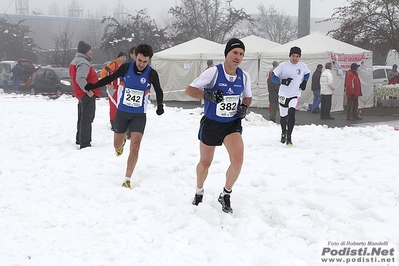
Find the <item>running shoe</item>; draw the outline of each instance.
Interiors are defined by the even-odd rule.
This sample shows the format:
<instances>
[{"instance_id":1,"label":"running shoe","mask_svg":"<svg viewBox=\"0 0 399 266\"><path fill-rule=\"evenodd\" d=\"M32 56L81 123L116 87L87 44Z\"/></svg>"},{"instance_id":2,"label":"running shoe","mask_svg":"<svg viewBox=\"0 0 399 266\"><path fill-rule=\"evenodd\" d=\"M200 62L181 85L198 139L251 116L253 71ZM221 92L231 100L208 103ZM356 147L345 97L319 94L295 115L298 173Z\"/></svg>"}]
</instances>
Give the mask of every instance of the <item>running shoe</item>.
<instances>
[{"instance_id":1,"label":"running shoe","mask_svg":"<svg viewBox=\"0 0 399 266\"><path fill-rule=\"evenodd\" d=\"M204 195L201 195L195 194L192 204L198 206L198 204L202 202L203 196Z\"/></svg>"},{"instance_id":2,"label":"running shoe","mask_svg":"<svg viewBox=\"0 0 399 266\"><path fill-rule=\"evenodd\" d=\"M221 193L218 199L219 202L222 206L222 211L226 213L233 213L233 209L231 208L230 201L230 196L229 194L225 194L223 197Z\"/></svg>"}]
</instances>

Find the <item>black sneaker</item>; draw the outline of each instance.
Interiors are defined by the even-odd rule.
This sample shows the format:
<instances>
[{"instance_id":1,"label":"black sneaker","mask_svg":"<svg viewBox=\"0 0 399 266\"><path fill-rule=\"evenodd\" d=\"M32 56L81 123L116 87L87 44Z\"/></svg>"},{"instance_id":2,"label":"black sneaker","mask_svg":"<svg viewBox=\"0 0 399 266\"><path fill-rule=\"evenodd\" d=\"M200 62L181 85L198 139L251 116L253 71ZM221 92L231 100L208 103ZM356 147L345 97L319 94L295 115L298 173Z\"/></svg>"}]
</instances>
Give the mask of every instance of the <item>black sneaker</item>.
<instances>
[{"instance_id":1,"label":"black sneaker","mask_svg":"<svg viewBox=\"0 0 399 266\"><path fill-rule=\"evenodd\" d=\"M290 146L294 145L292 143L291 136L292 135L287 135L286 145Z\"/></svg>"},{"instance_id":2,"label":"black sneaker","mask_svg":"<svg viewBox=\"0 0 399 266\"><path fill-rule=\"evenodd\" d=\"M281 140L280 140L282 144L283 142L283 145L286 141L286 134L281 134Z\"/></svg>"},{"instance_id":3,"label":"black sneaker","mask_svg":"<svg viewBox=\"0 0 399 266\"><path fill-rule=\"evenodd\" d=\"M195 194L192 204L198 206L198 204L202 202L203 196L204 195L201 195Z\"/></svg>"},{"instance_id":4,"label":"black sneaker","mask_svg":"<svg viewBox=\"0 0 399 266\"><path fill-rule=\"evenodd\" d=\"M233 210L230 205L230 196L229 194L225 194L222 198L222 194L221 193L218 199L218 200L222 206L222 211L228 213L233 213Z\"/></svg>"}]
</instances>

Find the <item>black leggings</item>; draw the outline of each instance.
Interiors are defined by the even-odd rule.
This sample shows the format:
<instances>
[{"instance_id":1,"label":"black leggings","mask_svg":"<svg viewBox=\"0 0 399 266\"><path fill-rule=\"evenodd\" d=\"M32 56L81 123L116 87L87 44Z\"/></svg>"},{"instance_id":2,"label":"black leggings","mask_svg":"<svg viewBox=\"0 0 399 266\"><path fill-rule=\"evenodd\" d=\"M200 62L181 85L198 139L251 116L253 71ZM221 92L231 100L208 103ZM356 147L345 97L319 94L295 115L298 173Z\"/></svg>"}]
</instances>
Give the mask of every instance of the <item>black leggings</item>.
<instances>
[{"instance_id":1,"label":"black leggings","mask_svg":"<svg viewBox=\"0 0 399 266\"><path fill-rule=\"evenodd\" d=\"M291 107L291 108L288 109L288 115L280 118L280 122L282 130L282 134L291 135L295 124L295 113L296 109Z\"/></svg>"}]
</instances>

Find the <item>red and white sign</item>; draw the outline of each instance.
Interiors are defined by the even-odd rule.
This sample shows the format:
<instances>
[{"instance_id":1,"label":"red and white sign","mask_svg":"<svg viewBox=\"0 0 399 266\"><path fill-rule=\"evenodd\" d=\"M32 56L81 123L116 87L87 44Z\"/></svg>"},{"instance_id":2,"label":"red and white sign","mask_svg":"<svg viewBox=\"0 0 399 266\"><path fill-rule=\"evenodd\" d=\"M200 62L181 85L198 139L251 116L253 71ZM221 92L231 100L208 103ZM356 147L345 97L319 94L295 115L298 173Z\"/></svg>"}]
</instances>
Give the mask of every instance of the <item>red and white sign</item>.
<instances>
[{"instance_id":1,"label":"red and white sign","mask_svg":"<svg viewBox=\"0 0 399 266\"><path fill-rule=\"evenodd\" d=\"M337 53L331 52L330 54L330 58L333 65L333 69L341 70L346 71L350 70L350 67L352 63L357 63L361 67L366 58L365 53L355 54L349 54Z\"/></svg>"}]
</instances>

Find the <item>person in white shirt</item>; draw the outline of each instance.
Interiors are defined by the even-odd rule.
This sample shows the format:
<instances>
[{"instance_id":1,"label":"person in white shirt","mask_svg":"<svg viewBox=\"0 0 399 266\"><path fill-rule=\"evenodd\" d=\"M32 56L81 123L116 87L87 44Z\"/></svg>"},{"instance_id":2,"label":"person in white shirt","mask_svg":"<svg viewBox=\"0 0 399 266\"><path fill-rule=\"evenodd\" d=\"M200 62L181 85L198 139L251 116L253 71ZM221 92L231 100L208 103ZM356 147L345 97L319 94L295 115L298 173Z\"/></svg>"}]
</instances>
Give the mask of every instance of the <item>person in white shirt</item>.
<instances>
[{"instance_id":1,"label":"person in white shirt","mask_svg":"<svg viewBox=\"0 0 399 266\"><path fill-rule=\"evenodd\" d=\"M332 100L332 96L334 92L335 89L333 81L333 75L331 72L332 68L332 64L333 63L329 62L325 64L325 69L322 73L320 78L321 92L321 98L322 96L321 105L320 118L330 120L335 119L330 115Z\"/></svg>"},{"instance_id":2,"label":"person in white shirt","mask_svg":"<svg viewBox=\"0 0 399 266\"><path fill-rule=\"evenodd\" d=\"M192 204L197 205L202 202L204 191L204 183L207 177L209 169L212 163L216 147L223 145L225 146L229 156L230 164L226 172L226 178L225 185L220 194L218 200L222 207L222 211L228 213L232 213L230 198L233 186L240 174L243 162L244 152L244 146L242 138L242 128L241 121L246 115L247 109L250 105L252 100L251 81L249 74L238 67L243 60L245 49L243 42L233 37L226 45L225 50L225 61L222 63L207 69L185 89L186 94L197 99L204 99L204 115L201 120L198 135L200 142L200 160L196 167L197 185L196 192Z\"/></svg>"},{"instance_id":3,"label":"person in white shirt","mask_svg":"<svg viewBox=\"0 0 399 266\"><path fill-rule=\"evenodd\" d=\"M296 108L301 96L301 91L306 89L306 85L310 75L310 71L306 64L302 62L299 62L301 55L301 49L295 46L290 49L289 57L290 57L289 61L282 63L274 69L272 79L273 82L280 84L278 96L280 117L280 123L282 131L281 136L281 142L291 146L292 144L292 139L291 137L295 123L295 116Z\"/></svg>"}]
</instances>

